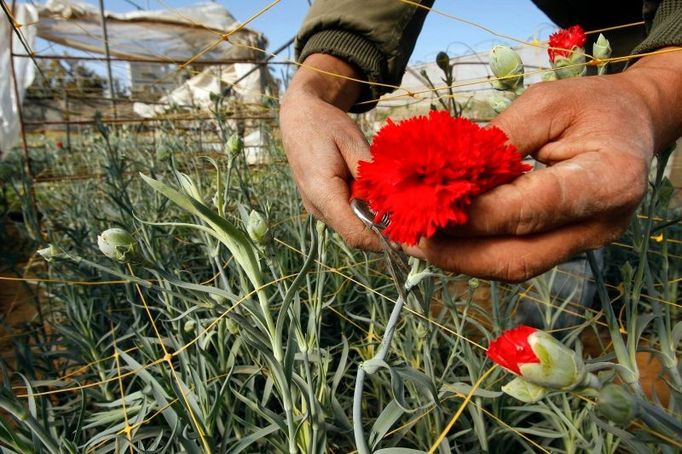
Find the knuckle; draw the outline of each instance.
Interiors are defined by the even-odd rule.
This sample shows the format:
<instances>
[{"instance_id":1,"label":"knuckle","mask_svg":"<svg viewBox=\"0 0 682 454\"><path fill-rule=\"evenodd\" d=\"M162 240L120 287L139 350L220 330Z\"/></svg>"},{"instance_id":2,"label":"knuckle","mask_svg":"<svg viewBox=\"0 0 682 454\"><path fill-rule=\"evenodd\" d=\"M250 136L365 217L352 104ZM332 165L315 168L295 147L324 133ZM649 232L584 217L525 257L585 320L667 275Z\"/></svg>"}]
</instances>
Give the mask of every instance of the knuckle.
<instances>
[{"instance_id":1,"label":"knuckle","mask_svg":"<svg viewBox=\"0 0 682 454\"><path fill-rule=\"evenodd\" d=\"M515 235L525 235L534 232L538 224L537 218L531 210L524 204L515 213L512 219L513 224L510 230Z\"/></svg>"},{"instance_id":2,"label":"knuckle","mask_svg":"<svg viewBox=\"0 0 682 454\"><path fill-rule=\"evenodd\" d=\"M543 197L540 193L536 195L530 200L520 189L516 188L516 192L513 199L509 205L515 205L519 207L511 213L507 230L510 233L514 235L525 235L533 232L537 230L541 223L538 215L544 210L538 210L537 204L540 203L540 208L543 208Z\"/></svg>"}]
</instances>

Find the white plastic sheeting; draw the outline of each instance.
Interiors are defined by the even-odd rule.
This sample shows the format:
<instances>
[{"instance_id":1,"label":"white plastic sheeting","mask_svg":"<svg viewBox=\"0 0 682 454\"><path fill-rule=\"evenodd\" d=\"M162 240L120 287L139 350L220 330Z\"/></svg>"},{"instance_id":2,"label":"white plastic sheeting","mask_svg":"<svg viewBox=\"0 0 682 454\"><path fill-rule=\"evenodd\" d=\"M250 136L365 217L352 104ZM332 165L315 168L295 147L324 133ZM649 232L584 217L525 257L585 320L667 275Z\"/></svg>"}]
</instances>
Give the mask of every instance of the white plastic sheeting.
<instances>
[{"instance_id":1,"label":"white plastic sheeting","mask_svg":"<svg viewBox=\"0 0 682 454\"><path fill-rule=\"evenodd\" d=\"M13 77L11 72L9 43L11 38L14 53L21 54L26 52L6 17L3 14L0 18L0 157L7 153L18 141L20 130L20 126ZM19 4L15 6L14 16L17 23L24 24L20 29L22 35L28 45L32 47L35 41L36 29L35 23L38 19L37 9L30 5ZM15 73L21 100L26 89L34 81L34 63L28 58L14 58Z\"/></svg>"},{"instance_id":2,"label":"white plastic sheeting","mask_svg":"<svg viewBox=\"0 0 682 454\"><path fill-rule=\"evenodd\" d=\"M105 11L109 47L111 56L134 60L157 60L171 64L223 62L227 60L258 60L265 56L256 49L264 49L268 43L263 35L241 26L225 8L215 2L190 7L155 11L141 11L119 14ZM104 39L99 8L77 0L48 0L46 4L37 6L18 4L15 9L15 17L28 44L32 49L36 36L46 40L83 51L104 54ZM161 99L169 105L209 107L210 93L220 93L223 86L230 86L253 68L253 64L240 63L228 65L208 66L200 73ZM16 145L19 132L19 122L13 84L10 75L10 51L8 45L12 27L4 16L0 19L0 156ZM241 101L259 103L263 88L276 86L266 66L262 66L232 88ZM15 70L22 98L26 88L32 83L34 76L33 62L27 58L14 58ZM135 104L134 110L143 117L152 117L164 111L164 107ZM14 53L26 54L18 40L13 39Z\"/></svg>"},{"instance_id":3,"label":"white plastic sheeting","mask_svg":"<svg viewBox=\"0 0 682 454\"><path fill-rule=\"evenodd\" d=\"M181 64L195 57L200 61L210 61L230 59L259 59L264 55L248 46L263 48L267 44L262 34L243 28L225 8L214 2L191 7L152 11L138 11L121 14L105 12L111 56L123 58L157 59L165 62ZM41 38L73 48L103 54L104 39L99 9L86 3L75 0L48 0L44 6L39 7L40 20L38 33ZM230 34L229 40L220 40L222 34Z\"/></svg>"},{"instance_id":4,"label":"white plastic sheeting","mask_svg":"<svg viewBox=\"0 0 682 454\"><path fill-rule=\"evenodd\" d=\"M267 87L274 87L275 83L266 66L262 66L254 70L254 64L246 63L237 63L230 65L212 66L205 69L159 100L157 104L152 105L140 103L135 103L133 108L135 113L141 117L150 118L163 113L169 108L175 106L194 106L207 110L211 105L210 95L221 93L223 87L231 87L235 96L241 101L247 103L261 103L263 90ZM239 84L233 84L239 79Z\"/></svg>"}]
</instances>

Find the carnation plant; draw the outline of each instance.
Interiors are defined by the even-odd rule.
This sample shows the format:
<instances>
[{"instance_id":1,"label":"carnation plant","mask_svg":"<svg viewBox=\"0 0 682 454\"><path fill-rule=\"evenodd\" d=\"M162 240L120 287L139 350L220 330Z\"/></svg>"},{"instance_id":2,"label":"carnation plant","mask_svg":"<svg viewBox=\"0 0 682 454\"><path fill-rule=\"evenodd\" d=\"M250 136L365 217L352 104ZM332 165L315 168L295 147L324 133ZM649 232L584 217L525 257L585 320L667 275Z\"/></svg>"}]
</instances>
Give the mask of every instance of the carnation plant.
<instances>
[{"instance_id":1,"label":"carnation plant","mask_svg":"<svg viewBox=\"0 0 682 454\"><path fill-rule=\"evenodd\" d=\"M236 107L217 95L212 120L193 122L187 131L165 123L155 132L98 125L73 143L70 156L56 146L33 156L45 182L37 186L39 213L34 211L18 169L4 187L13 208L23 209L26 230L45 261L26 270L39 279L33 286L43 317L14 335L15 354L4 361L1 395L0 443L5 452L126 452L195 453L284 452L510 452L673 452L680 449L680 346L682 323L679 319L680 213L670 206L672 187L663 172L670 152L657 156L649 194L628 233L607 251L606 268L593 259L598 305L583 311L570 296L560 300L551 290L554 272L516 286L452 275L400 255L391 242L413 243L450 224L467 222L467 207L474 197L529 170L500 132L457 117L462 111L454 101L423 117L389 124L373 138L373 161L362 164L354 195L370 204L358 212L385 242L383 255L350 250L333 232L304 214L272 124L257 125L268 140L269 165L248 167L241 131L227 120ZM524 90L522 66L507 50L496 50L497 91L510 102ZM552 45L554 77L581 66L586 54L579 40ZM540 327L516 326L520 300L531 300L545 310ZM576 322L557 329L553 321L567 312ZM646 377L654 369L661 374L654 391ZM417 151L395 158L395 149ZM445 80L453 75L441 58ZM219 149L206 147L210 137L219 143ZM559 57L573 62L558 68ZM51 178L77 174L88 178Z\"/></svg>"}]
</instances>

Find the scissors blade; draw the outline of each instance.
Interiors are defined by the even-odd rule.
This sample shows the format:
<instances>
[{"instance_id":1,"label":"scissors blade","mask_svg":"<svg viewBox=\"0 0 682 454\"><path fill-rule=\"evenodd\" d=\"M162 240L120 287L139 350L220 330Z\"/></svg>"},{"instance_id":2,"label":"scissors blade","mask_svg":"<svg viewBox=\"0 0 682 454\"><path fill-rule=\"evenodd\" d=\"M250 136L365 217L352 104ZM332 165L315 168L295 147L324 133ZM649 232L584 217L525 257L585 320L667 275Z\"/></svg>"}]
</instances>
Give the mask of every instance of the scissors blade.
<instances>
[{"instance_id":1,"label":"scissors blade","mask_svg":"<svg viewBox=\"0 0 682 454\"><path fill-rule=\"evenodd\" d=\"M378 236L383 252L385 262L399 295L406 301L408 292L405 285L410 269L407 256L400 248L400 246L393 245L386 237L383 232L390 221L388 215L384 215L379 223L375 222L375 214L369 207L367 203L359 199L353 199L351 202L351 207L358 218L362 220L364 224ZM415 295L422 309L424 307L424 302L422 294L416 287L411 290Z\"/></svg>"}]
</instances>

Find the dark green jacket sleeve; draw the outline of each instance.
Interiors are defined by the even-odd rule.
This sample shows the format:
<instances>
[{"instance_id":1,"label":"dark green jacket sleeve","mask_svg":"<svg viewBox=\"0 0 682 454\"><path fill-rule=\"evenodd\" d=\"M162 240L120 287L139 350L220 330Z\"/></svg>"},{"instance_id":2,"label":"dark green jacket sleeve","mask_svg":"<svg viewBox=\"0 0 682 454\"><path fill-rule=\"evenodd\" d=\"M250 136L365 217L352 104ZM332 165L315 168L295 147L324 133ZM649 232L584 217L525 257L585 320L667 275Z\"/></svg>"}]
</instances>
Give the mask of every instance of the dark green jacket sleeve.
<instances>
[{"instance_id":1,"label":"dark green jacket sleeve","mask_svg":"<svg viewBox=\"0 0 682 454\"><path fill-rule=\"evenodd\" d=\"M674 46L682 46L682 0L664 0L660 1L644 1L644 17L648 31L648 35L646 39L634 49L633 54L649 52L663 47Z\"/></svg>"},{"instance_id":2,"label":"dark green jacket sleeve","mask_svg":"<svg viewBox=\"0 0 682 454\"><path fill-rule=\"evenodd\" d=\"M369 82L393 85L399 85L428 10L396 0L316 0L310 9L305 19L296 41L296 52L297 60L302 62L308 56L314 53L330 54L345 60L357 66ZM375 100L393 89L385 86L368 84L358 101ZM362 112L371 109L376 102L355 105L351 112ZM415 0L414 2L429 7L433 4L433 0Z\"/></svg>"}]
</instances>

